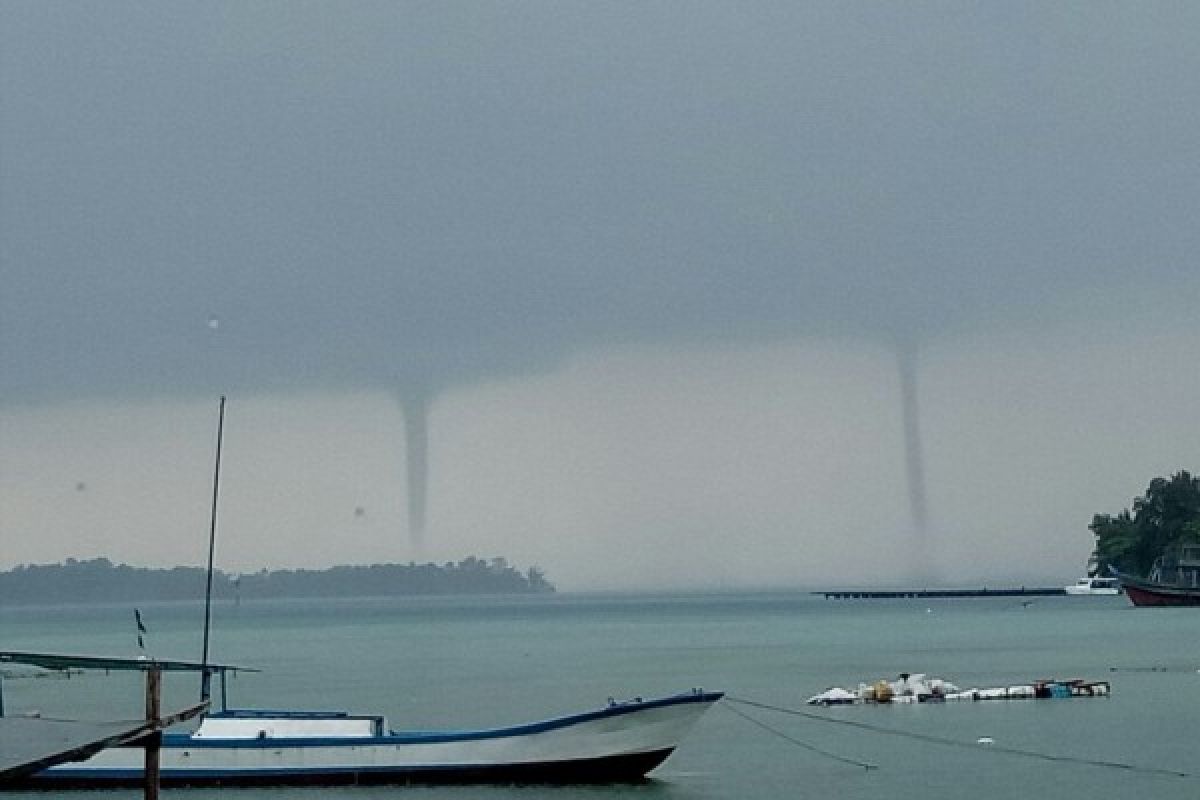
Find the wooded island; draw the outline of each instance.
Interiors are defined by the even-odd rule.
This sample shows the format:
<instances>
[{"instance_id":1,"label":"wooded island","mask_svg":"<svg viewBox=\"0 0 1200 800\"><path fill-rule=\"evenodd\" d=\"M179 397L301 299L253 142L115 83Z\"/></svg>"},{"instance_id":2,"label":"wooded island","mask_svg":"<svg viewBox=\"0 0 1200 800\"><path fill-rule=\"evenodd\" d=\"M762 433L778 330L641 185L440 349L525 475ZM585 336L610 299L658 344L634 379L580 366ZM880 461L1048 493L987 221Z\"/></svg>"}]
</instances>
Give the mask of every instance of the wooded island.
<instances>
[{"instance_id":1,"label":"wooded island","mask_svg":"<svg viewBox=\"0 0 1200 800\"><path fill-rule=\"evenodd\" d=\"M232 574L217 570L213 576L213 596L218 599L233 599L477 594L528 594L554 592L554 587L537 566L521 572L502 558L482 559L470 556L458 562L336 566L321 570L262 570L253 573ZM0 605L68 604L102 602L195 600L204 597L206 573L202 567L146 568L113 563L106 558L79 560L71 558L60 564L19 566L0 575Z\"/></svg>"}]
</instances>

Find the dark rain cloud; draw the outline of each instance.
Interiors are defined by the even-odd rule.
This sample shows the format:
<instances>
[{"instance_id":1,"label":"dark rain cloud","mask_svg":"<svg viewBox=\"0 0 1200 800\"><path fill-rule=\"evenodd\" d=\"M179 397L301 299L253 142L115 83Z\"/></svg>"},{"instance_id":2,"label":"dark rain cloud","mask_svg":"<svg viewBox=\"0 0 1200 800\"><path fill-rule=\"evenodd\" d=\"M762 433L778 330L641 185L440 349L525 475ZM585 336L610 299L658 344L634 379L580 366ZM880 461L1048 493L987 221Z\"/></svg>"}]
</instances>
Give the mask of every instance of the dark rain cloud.
<instances>
[{"instance_id":1,"label":"dark rain cloud","mask_svg":"<svg viewBox=\"0 0 1200 800\"><path fill-rule=\"evenodd\" d=\"M550 368L572 352L611 344L848 335L886 338L941 335L999 318L1017 324L1122 298L1146 308L1165 296L1194 293L1200 186L1200 8L1194 5L903 4L235 3L11 2L0 6L0 303L1 393L8 400L318 386L431 387Z\"/></svg>"}]
</instances>

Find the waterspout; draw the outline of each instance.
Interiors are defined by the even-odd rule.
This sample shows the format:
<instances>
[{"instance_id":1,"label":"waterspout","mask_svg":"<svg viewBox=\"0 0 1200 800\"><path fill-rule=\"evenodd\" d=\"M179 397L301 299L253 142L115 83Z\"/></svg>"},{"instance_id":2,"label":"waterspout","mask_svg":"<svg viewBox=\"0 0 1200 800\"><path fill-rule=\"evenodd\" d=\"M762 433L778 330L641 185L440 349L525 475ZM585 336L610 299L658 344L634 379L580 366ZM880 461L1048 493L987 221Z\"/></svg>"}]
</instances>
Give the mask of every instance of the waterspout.
<instances>
[{"instance_id":1,"label":"waterspout","mask_svg":"<svg viewBox=\"0 0 1200 800\"><path fill-rule=\"evenodd\" d=\"M427 385L419 384L404 387L398 394L404 418L406 467L408 529L411 543L417 556L423 553L427 511L428 471L428 416L430 401L430 392Z\"/></svg>"},{"instance_id":2,"label":"waterspout","mask_svg":"<svg viewBox=\"0 0 1200 800\"><path fill-rule=\"evenodd\" d=\"M931 548L929 540L928 505L920 424L918 380L918 350L915 340L906 337L897 343L897 360L900 382L901 410L905 450L905 466L908 488L913 535L910 570L912 578L928 582L937 573L931 557Z\"/></svg>"}]
</instances>

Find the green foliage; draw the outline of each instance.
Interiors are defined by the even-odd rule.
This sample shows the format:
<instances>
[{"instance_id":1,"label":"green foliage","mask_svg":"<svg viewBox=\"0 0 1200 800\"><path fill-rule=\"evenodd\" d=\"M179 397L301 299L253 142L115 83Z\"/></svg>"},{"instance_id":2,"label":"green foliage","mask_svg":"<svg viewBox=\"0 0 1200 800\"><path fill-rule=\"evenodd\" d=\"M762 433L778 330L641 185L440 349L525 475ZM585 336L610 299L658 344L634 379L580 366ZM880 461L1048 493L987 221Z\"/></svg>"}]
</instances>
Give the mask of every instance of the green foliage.
<instances>
[{"instance_id":1,"label":"green foliage","mask_svg":"<svg viewBox=\"0 0 1200 800\"><path fill-rule=\"evenodd\" d=\"M338 597L465 594L523 594L552 592L556 590L539 567L531 567L525 574L509 565L504 558L485 560L470 556L457 563L433 564L378 564L367 566L337 566L322 570L277 570L238 575L215 571L212 589L216 598ZM142 601L194 601L203 599L207 573L200 567L155 569L116 565L105 558L81 561L69 557L64 564L19 566L8 572L0 572L0 607L11 605L133 602Z\"/></svg>"},{"instance_id":2,"label":"green foliage","mask_svg":"<svg viewBox=\"0 0 1200 800\"><path fill-rule=\"evenodd\" d=\"M1125 509L1115 516L1096 514L1089 528L1095 536L1096 544L1092 559L1098 572L1106 575L1109 565L1125 573L1140 575L1148 573L1155 559L1170 547L1187 541L1200 541L1200 477L1193 478L1187 471L1181 471L1168 480L1160 477L1152 480L1144 495L1133 499L1132 511Z\"/></svg>"}]
</instances>

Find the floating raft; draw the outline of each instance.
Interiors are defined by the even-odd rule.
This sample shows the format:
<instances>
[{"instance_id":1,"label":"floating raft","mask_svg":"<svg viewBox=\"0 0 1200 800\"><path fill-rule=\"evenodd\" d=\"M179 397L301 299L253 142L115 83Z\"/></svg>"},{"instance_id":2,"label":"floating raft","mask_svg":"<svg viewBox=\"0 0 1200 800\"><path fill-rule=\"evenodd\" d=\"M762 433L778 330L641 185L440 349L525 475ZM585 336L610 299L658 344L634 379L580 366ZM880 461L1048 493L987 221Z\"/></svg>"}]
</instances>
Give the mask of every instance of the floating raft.
<instances>
[{"instance_id":1,"label":"floating raft","mask_svg":"<svg viewBox=\"0 0 1200 800\"><path fill-rule=\"evenodd\" d=\"M1111 687L1107 681L1040 679L1030 683L1003 687L962 689L951 683L938 679L926 679L924 675L903 675L900 680L893 682L881 680L872 684L860 683L856 691L834 687L808 699L808 705L830 706L835 705L928 703L932 702L1028 699L1053 699L1079 697L1105 697L1110 695Z\"/></svg>"},{"instance_id":2,"label":"floating raft","mask_svg":"<svg viewBox=\"0 0 1200 800\"><path fill-rule=\"evenodd\" d=\"M1062 596L1066 594L1064 587L1034 587L990 588L947 589L909 589L887 590L866 590L862 589L819 591L811 592L816 595L822 595L827 599L884 599L1006 597L1045 596Z\"/></svg>"}]
</instances>

